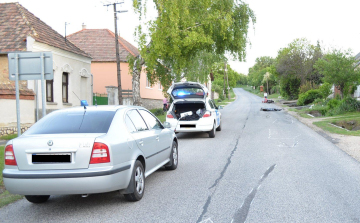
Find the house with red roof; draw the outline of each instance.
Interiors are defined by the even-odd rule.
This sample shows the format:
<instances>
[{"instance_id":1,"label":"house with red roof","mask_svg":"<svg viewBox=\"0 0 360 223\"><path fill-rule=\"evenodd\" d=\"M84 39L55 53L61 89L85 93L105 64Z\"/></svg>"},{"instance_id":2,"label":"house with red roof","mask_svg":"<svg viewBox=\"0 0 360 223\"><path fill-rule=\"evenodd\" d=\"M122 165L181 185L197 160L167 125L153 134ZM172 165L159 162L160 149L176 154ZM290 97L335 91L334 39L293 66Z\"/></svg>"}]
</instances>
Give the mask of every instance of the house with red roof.
<instances>
[{"instance_id":1,"label":"house with red roof","mask_svg":"<svg viewBox=\"0 0 360 223\"><path fill-rule=\"evenodd\" d=\"M80 105L80 101L77 97L87 100L91 105L92 93L91 56L69 41L18 3L0 3L0 91L0 135L8 132L13 133L14 129L10 126L16 126L15 81L9 81L8 64L8 52L35 52L50 51L53 55L53 62L54 80L46 80L46 112L48 113L54 110ZM22 127L26 128L35 122L36 96L38 99L39 116L41 116L42 103L41 102L42 95L40 81L28 80L30 81L20 81L20 115ZM34 92L38 92L37 96Z\"/></svg>"},{"instance_id":2,"label":"house with red roof","mask_svg":"<svg viewBox=\"0 0 360 223\"><path fill-rule=\"evenodd\" d=\"M86 25L83 25L82 30L67 36L68 41L69 40L92 57L91 70L94 77L93 89L94 93L103 94L107 94L107 89L117 88L117 71L116 58L115 35L113 32L107 29L86 29ZM120 60L121 80L122 90L132 90L132 76L129 69L128 58L129 55L135 57L139 55L139 52L137 48L123 38L119 36L119 48ZM162 87L159 83L152 86L148 80L145 72L142 71L140 79L140 94L143 106L149 109L154 108L162 108L162 100L164 96L162 91Z\"/></svg>"}]
</instances>

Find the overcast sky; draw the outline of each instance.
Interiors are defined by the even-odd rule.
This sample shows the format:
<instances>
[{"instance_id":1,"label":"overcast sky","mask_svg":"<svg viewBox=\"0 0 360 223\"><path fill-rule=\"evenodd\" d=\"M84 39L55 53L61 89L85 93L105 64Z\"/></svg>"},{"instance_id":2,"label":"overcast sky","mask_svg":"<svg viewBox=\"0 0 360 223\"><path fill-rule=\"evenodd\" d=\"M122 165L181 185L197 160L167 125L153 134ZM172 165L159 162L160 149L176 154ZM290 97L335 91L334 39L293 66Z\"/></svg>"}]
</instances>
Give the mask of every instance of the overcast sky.
<instances>
[{"instance_id":1,"label":"overcast sky","mask_svg":"<svg viewBox=\"0 0 360 223\"><path fill-rule=\"evenodd\" d=\"M254 26L249 29L249 39L252 45L247 47L247 55L246 62L230 62L232 68L241 73L247 74L249 67L253 66L257 57L264 56L269 56L276 57L277 53L279 49L285 47L296 38L307 38L313 45L319 40L324 47L328 48L333 47L345 49L352 49L354 55L360 52L360 29L358 23L358 15L360 8L360 0L252 0L245 0L256 14L257 20ZM115 1L97 0L19 0L20 5L21 4L36 16L61 34L65 36L65 22L70 23L67 27L66 35L79 31L84 23L88 29L101 29L105 28L114 31L114 20L113 7L105 7L102 5ZM138 17L132 10L131 0L124 0L124 4L118 6L118 10L128 10L128 12L119 14L118 28L121 36L136 46L137 44L133 35L138 22ZM150 7L148 19L154 18L157 12ZM15 1L0 0L1 3ZM152 0L148 0L150 5Z\"/></svg>"}]
</instances>

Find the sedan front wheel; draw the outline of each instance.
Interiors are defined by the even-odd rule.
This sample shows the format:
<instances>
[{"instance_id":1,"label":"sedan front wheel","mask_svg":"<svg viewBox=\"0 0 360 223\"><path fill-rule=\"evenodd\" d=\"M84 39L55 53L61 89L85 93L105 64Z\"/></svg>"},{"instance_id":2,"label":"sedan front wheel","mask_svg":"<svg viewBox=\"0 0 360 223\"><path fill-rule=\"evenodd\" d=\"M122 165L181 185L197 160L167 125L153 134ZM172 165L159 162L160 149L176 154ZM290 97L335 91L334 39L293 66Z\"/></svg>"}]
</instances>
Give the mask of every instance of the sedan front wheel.
<instances>
[{"instance_id":1,"label":"sedan front wheel","mask_svg":"<svg viewBox=\"0 0 360 223\"><path fill-rule=\"evenodd\" d=\"M166 169L171 170L175 170L177 168L178 162L178 149L176 141L173 141L172 148L170 156L170 160L168 164L166 165L165 166Z\"/></svg>"}]
</instances>

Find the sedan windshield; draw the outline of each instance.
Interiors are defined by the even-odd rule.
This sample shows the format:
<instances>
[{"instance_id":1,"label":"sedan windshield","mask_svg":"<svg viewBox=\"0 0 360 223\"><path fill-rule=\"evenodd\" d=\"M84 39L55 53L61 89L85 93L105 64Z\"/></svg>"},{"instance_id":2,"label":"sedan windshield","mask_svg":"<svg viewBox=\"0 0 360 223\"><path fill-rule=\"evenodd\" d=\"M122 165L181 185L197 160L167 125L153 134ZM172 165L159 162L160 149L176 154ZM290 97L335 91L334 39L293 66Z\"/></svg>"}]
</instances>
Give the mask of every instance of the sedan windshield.
<instances>
[{"instance_id":1,"label":"sedan windshield","mask_svg":"<svg viewBox=\"0 0 360 223\"><path fill-rule=\"evenodd\" d=\"M84 110L84 111L55 112L46 116L38 122L33 125L25 134L47 134L86 133L107 133L113 118L115 114L115 111L89 111Z\"/></svg>"}]
</instances>

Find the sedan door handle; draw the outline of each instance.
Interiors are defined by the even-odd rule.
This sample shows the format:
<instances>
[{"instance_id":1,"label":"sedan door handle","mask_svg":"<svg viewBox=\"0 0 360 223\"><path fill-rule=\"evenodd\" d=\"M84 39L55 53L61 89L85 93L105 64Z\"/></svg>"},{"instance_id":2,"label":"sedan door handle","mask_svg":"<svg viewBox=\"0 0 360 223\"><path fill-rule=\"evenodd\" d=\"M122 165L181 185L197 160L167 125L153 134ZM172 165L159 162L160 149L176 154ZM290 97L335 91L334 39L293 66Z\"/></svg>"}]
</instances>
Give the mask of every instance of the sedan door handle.
<instances>
[{"instance_id":1,"label":"sedan door handle","mask_svg":"<svg viewBox=\"0 0 360 223\"><path fill-rule=\"evenodd\" d=\"M159 141L159 136L158 137L157 135L156 140Z\"/></svg>"},{"instance_id":2,"label":"sedan door handle","mask_svg":"<svg viewBox=\"0 0 360 223\"><path fill-rule=\"evenodd\" d=\"M143 145L143 141L141 141L143 140L139 141L139 143L142 147Z\"/></svg>"}]
</instances>

